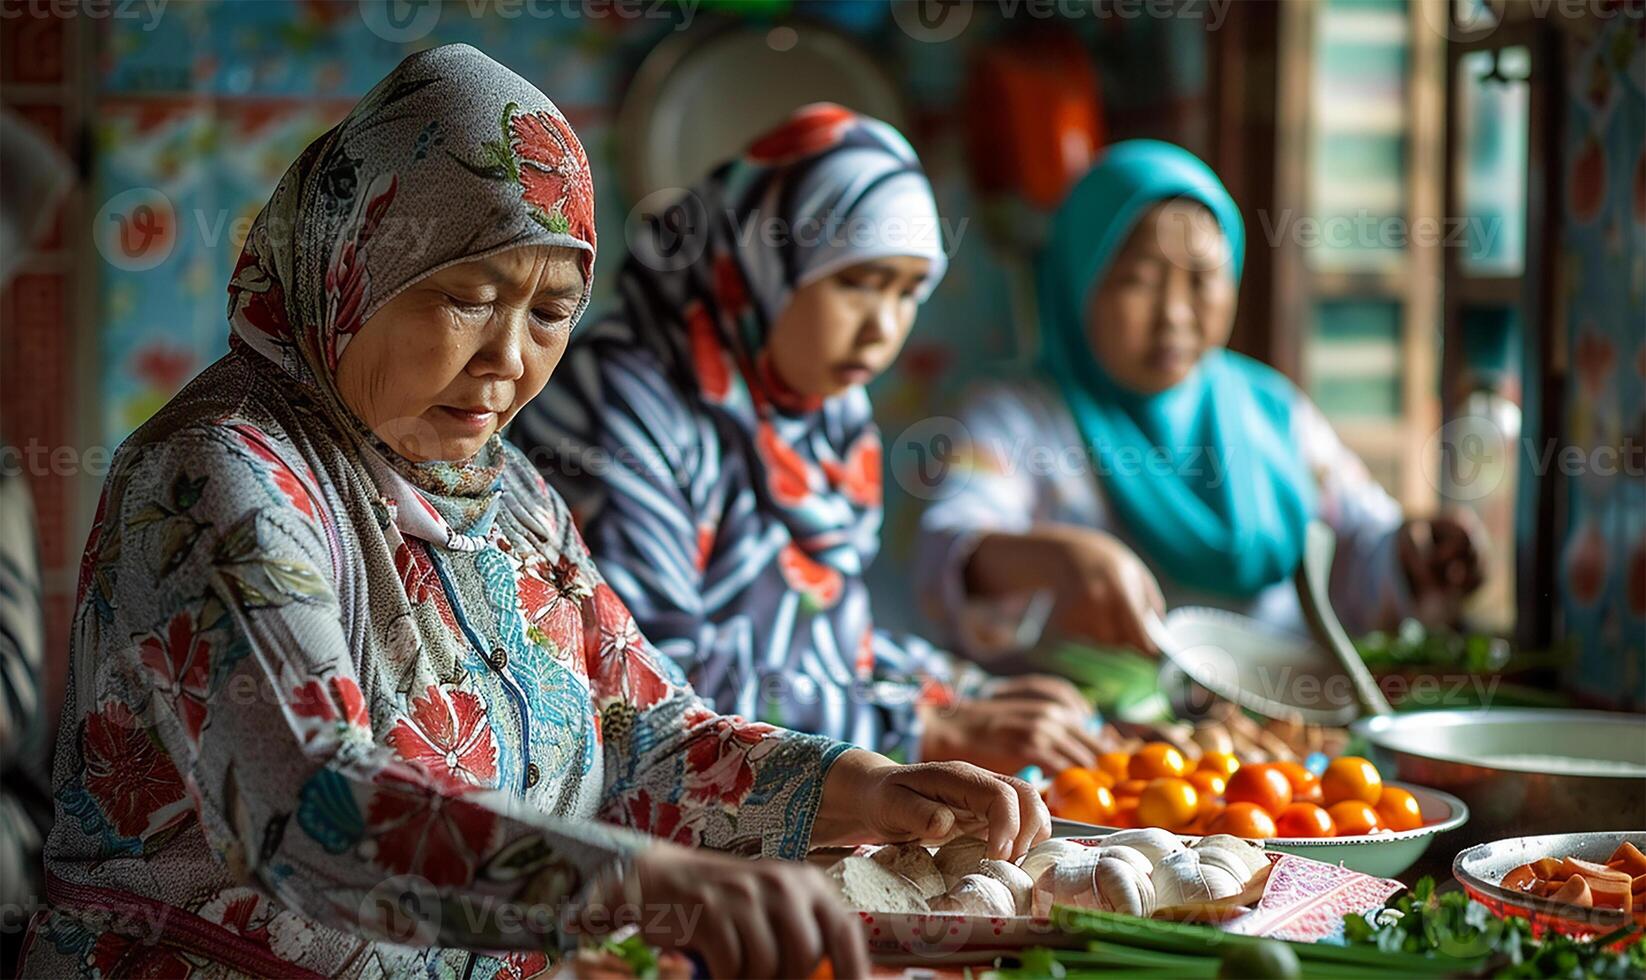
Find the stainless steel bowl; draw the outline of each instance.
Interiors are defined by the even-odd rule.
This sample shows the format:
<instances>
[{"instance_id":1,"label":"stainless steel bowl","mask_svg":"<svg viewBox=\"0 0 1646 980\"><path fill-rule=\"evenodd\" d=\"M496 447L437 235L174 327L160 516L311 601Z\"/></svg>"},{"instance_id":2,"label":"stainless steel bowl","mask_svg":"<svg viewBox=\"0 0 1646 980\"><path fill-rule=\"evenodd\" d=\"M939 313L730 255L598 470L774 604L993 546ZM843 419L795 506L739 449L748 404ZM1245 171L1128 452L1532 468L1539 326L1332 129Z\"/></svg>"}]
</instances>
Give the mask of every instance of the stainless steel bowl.
<instances>
[{"instance_id":1,"label":"stainless steel bowl","mask_svg":"<svg viewBox=\"0 0 1646 980\"><path fill-rule=\"evenodd\" d=\"M1453 875L1475 899L1486 902L1498 914L1516 914L1567 933L1582 936L1608 932L1631 921L1628 914L1616 909L1584 909L1500 886L1502 879L1514 868L1545 857L1574 857L1602 864L1624 840L1646 848L1646 831L1614 831L1606 832L1560 834L1499 840L1470 847L1457 855L1453 863Z\"/></svg>"},{"instance_id":2,"label":"stainless steel bowl","mask_svg":"<svg viewBox=\"0 0 1646 980\"><path fill-rule=\"evenodd\" d=\"M1488 709L1407 713L1361 719L1350 730L1371 745L1370 755L1385 776L1440 789L1460 797L1470 807L1471 819L1465 827L1446 836L1436 847L1453 853L1470 844L1524 836L1604 830L1619 827L1646 827L1646 716L1587 711L1524 709Z\"/></svg>"}]
</instances>

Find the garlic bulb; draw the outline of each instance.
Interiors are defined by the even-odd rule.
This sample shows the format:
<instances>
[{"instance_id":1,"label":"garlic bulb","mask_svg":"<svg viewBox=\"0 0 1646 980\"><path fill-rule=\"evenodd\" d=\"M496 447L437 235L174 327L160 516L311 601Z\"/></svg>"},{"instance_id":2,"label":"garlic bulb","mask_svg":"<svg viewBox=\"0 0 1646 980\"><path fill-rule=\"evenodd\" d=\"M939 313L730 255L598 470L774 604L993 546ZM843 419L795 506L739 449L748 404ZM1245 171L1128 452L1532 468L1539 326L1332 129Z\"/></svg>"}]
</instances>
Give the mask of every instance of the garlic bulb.
<instances>
[{"instance_id":1,"label":"garlic bulb","mask_svg":"<svg viewBox=\"0 0 1646 980\"><path fill-rule=\"evenodd\" d=\"M1193 848L1193 853L1197 854L1202 865L1206 867L1219 869L1226 872L1244 887L1252 874L1247 865L1238 854L1225 848L1216 847L1198 848Z\"/></svg>"},{"instance_id":2,"label":"garlic bulb","mask_svg":"<svg viewBox=\"0 0 1646 980\"><path fill-rule=\"evenodd\" d=\"M1095 849L1096 857L1117 859L1128 863L1143 875L1148 877L1152 872L1153 866L1149 858L1136 848L1124 845L1106 845Z\"/></svg>"},{"instance_id":3,"label":"garlic bulb","mask_svg":"<svg viewBox=\"0 0 1646 980\"><path fill-rule=\"evenodd\" d=\"M930 899L944 893L948 887L930 852L923 846L913 843L889 845L877 849L871 856L875 862L909 880L924 898Z\"/></svg>"},{"instance_id":4,"label":"garlic bulb","mask_svg":"<svg viewBox=\"0 0 1646 980\"><path fill-rule=\"evenodd\" d=\"M980 864L978 873L998 881L1005 886L1011 894L1018 914L1027 914L1031 905L1034 882L1022 868L1008 861L1000 860L984 860Z\"/></svg>"},{"instance_id":5,"label":"garlic bulb","mask_svg":"<svg viewBox=\"0 0 1646 980\"><path fill-rule=\"evenodd\" d=\"M896 913L915 913L928 911L928 904L916 887L905 878L867 857L849 856L836 863L826 873L835 884L849 907L869 911Z\"/></svg>"},{"instance_id":6,"label":"garlic bulb","mask_svg":"<svg viewBox=\"0 0 1646 980\"><path fill-rule=\"evenodd\" d=\"M1163 856L1185 850L1185 846L1177 837L1166 831L1158 828L1144 828L1116 832L1103 838L1102 843L1106 846L1123 845L1137 850L1152 864L1158 864Z\"/></svg>"},{"instance_id":7,"label":"garlic bulb","mask_svg":"<svg viewBox=\"0 0 1646 980\"><path fill-rule=\"evenodd\" d=\"M1193 850L1185 850L1164 857L1156 863L1151 878L1161 907L1218 900L1239 894L1245 882L1223 868L1202 862L1200 852Z\"/></svg>"},{"instance_id":8,"label":"garlic bulb","mask_svg":"<svg viewBox=\"0 0 1646 980\"><path fill-rule=\"evenodd\" d=\"M1225 851L1238 858L1246 870L1246 878L1256 873L1269 863L1266 857L1261 843L1252 841L1226 834L1218 834L1201 837L1193 846L1194 850L1203 851L1214 849Z\"/></svg>"},{"instance_id":9,"label":"garlic bulb","mask_svg":"<svg viewBox=\"0 0 1646 980\"><path fill-rule=\"evenodd\" d=\"M954 912L972 915L995 916L1011 916L1017 913L1015 902L1007 886L995 879L983 874L969 874L960 878L948 892L930 902L930 909L935 912Z\"/></svg>"},{"instance_id":10,"label":"garlic bulb","mask_svg":"<svg viewBox=\"0 0 1646 980\"><path fill-rule=\"evenodd\" d=\"M962 877L975 873L986 855L986 842L977 837L962 837L950 841L941 846L934 854L934 861L943 878L946 888L952 888Z\"/></svg>"},{"instance_id":11,"label":"garlic bulb","mask_svg":"<svg viewBox=\"0 0 1646 980\"><path fill-rule=\"evenodd\" d=\"M1064 838L1050 839L1032 847L1022 859L1020 865L1032 882L1037 880L1048 867L1068 861L1078 861L1086 857L1094 848Z\"/></svg>"},{"instance_id":12,"label":"garlic bulb","mask_svg":"<svg viewBox=\"0 0 1646 980\"><path fill-rule=\"evenodd\" d=\"M1104 856L1094 861L1058 864L1047 868L1035 884L1031 908L1034 915L1048 915L1054 903L1147 917L1156 908L1156 891L1149 877L1125 860Z\"/></svg>"}]
</instances>

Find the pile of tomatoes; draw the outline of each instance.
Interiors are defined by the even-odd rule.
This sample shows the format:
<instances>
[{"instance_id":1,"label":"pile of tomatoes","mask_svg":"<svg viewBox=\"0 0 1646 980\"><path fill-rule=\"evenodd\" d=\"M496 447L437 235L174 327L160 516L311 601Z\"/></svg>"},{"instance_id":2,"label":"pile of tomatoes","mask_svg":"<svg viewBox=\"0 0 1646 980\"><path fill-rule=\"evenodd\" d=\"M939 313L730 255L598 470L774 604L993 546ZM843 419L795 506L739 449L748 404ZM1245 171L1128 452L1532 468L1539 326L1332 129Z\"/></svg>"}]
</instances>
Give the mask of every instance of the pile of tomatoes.
<instances>
[{"instance_id":1,"label":"pile of tomatoes","mask_svg":"<svg viewBox=\"0 0 1646 980\"><path fill-rule=\"evenodd\" d=\"M1424 824L1421 809L1410 791L1384 784L1378 770L1365 758L1346 756L1331 761L1319 775L1299 762L1285 761L1242 764L1233 754L1210 752L1193 764L1174 745L1153 741L1131 754L1118 752L1101 755L1097 768L1070 768L1058 774L1044 794L1051 813L1066 819L1126 828L1155 827L1186 834L1226 834L1247 838L1351 836L1416 829Z\"/></svg>"}]
</instances>

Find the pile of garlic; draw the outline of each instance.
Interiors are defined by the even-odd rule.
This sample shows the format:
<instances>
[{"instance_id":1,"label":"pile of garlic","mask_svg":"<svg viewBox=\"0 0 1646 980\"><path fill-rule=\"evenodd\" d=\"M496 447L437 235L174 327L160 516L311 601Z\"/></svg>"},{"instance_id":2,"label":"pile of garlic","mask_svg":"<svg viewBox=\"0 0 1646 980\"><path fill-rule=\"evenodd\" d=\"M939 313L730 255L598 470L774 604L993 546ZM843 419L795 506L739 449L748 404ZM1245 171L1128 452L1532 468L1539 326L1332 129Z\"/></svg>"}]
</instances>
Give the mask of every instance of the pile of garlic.
<instances>
[{"instance_id":1,"label":"pile of garlic","mask_svg":"<svg viewBox=\"0 0 1646 980\"><path fill-rule=\"evenodd\" d=\"M1031 849L1018 863L986 859L982 840L961 837L932 852L915 844L887 845L866 856L847 857L828 870L850 906L870 912L955 912L983 916L1046 915L1054 903L1148 917L1158 908L1224 899L1240 894L1254 875L1268 864L1260 845L1228 835L1206 836L1190 846L1164 830L1150 828L1117 832L1102 839L1101 846L1087 846L1067 840L1049 840Z\"/></svg>"}]
</instances>

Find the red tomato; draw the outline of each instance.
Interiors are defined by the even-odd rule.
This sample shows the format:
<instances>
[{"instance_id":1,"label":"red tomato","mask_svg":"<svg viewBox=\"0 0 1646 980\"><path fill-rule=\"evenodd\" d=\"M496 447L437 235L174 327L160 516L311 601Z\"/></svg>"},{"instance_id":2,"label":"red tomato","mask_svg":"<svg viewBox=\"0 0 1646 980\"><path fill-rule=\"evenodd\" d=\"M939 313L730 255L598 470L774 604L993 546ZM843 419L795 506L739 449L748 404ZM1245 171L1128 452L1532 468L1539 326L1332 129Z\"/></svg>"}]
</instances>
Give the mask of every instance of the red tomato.
<instances>
[{"instance_id":1,"label":"red tomato","mask_svg":"<svg viewBox=\"0 0 1646 980\"><path fill-rule=\"evenodd\" d=\"M1283 809L1275 820L1278 836L1306 838L1335 836L1336 829L1331 817L1323 808L1311 802L1293 802Z\"/></svg>"},{"instance_id":2,"label":"red tomato","mask_svg":"<svg viewBox=\"0 0 1646 980\"><path fill-rule=\"evenodd\" d=\"M1277 814L1292 801L1291 784L1281 771L1268 764L1244 765L1230 777L1225 793L1225 799L1231 804L1243 802L1255 804L1272 815Z\"/></svg>"}]
</instances>

